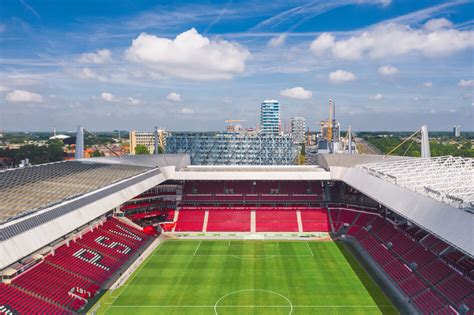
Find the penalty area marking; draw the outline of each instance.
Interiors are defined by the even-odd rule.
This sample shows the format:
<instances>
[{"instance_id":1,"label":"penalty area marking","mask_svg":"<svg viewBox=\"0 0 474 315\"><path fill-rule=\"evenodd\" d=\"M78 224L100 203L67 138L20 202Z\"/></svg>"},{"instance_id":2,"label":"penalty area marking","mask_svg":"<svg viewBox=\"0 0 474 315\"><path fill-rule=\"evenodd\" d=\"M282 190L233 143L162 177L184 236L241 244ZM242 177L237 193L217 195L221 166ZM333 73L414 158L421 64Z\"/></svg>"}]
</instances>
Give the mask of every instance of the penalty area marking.
<instances>
[{"instance_id":1,"label":"penalty area marking","mask_svg":"<svg viewBox=\"0 0 474 315\"><path fill-rule=\"evenodd\" d=\"M291 301L285 296L279 293L273 291L261 289L243 289L245 290L240 290L232 292L229 293L225 295L218 299L214 306L214 314L218 315L218 310L217 312L218 305L222 300L231 295L243 292L265 292L273 294L278 296L284 299L288 303L290 308L289 315L291 315L293 311L293 305ZM276 307L283 307L287 308L289 306L285 306L279 305L280 306L268 305L237 305L235 306L221 306L224 307Z\"/></svg>"}]
</instances>

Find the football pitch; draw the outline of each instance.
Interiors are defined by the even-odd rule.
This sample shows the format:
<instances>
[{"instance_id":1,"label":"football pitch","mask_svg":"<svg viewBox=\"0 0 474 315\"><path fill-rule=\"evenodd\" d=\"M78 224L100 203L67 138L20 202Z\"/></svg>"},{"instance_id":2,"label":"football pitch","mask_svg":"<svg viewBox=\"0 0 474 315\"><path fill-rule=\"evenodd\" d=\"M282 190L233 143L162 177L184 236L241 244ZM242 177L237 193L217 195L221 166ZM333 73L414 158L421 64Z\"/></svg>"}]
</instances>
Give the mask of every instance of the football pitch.
<instances>
[{"instance_id":1,"label":"football pitch","mask_svg":"<svg viewBox=\"0 0 474 315\"><path fill-rule=\"evenodd\" d=\"M254 314L383 314L398 314L397 310L376 284L342 244L333 242L275 241L170 240L161 244L155 251L135 272L121 288L105 293L98 303L97 313L102 314Z\"/></svg>"}]
</instances>

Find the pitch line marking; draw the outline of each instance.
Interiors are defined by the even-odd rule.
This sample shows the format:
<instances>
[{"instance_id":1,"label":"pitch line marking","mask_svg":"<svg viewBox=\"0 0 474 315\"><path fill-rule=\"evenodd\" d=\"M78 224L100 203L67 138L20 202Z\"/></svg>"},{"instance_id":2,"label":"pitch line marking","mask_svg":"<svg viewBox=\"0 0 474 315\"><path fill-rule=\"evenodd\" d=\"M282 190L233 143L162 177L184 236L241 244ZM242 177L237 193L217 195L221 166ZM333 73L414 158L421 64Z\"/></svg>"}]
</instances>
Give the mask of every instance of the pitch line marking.
<instances>
[{"instance_id":1,"label":"pitch line marking","mask_svg":"<svg viewBox=\"0 0 474 315\"><path fill-rule=\"evenodd\" d=\"M293 311L293 305L291 301L285 296L279 293L273 291L260 289L245 289L236 291L227 294L218 299L214 306L214 314L218 315L218 313L217 308L220 301L229 296L238 293L243 292L247 292L251 291L256 292L265 292L274 294L286 300L289 304L290 308L289 315L291 315ZM258 307L270 307L272 306L268 306L262 305ZM277 307L283 307L288 308L288 306L285 306L281 305ZM240 305L236 306L234 307L240 307ZM243 306L246 307L252 307L250 306Z\"/></svg>"},{"instance_id":2,"label":"pitch line marking","mask_svg":"<svg viewBox=\"0 0 474 315\"><path fill-rule=\"evenodd\" d=\"M117 290L121 289L118 295L115 296L111 295L115 292L110 292L109 296L113 299L113 302L121 296L121 295L140 272L148 263L158 250L165 242L166 241L161 241L158 245L148 257L142 262L138 268L133 271L131 276L127 279L124 285L117 288L116 290Z\"/></svg>"},{"instance_id":3,"label":"pitch line marking","mask_svg":"<svg viewBox=\"0 0 474 315\"><path fill-rule=\"evenodd\" d=\"M293 254L263 254L259 255L259 254L254 255L250 254L237 255L233 254L197 254L192 256L201 256L205 257L210 256L224 257L233 256L240 256L259 257L265 257L269 256L276 257L310 257L314 255L308 254L295 255ZM190 256L189 254L175 254L171 256Z\"/></svg>"},{"instance_id":4,"label":"pitch line marking","mask_svg":"<svg viewBox=\"0 0 474 315\"><path fill-rule=\"evenodd\" d=\"M109 308L214 308L215 305L113 305ZM387 305L293 305L293 308L393 308L393 306ZM280 308L287 308L291 306L287 305L232 305L224 306L218 306L221 308L263 308L267 307Z\"/></svg>"},{"instance_id":5,"label":"pitch line marking","mask_svg":"<svg viewBox=\"0 0 474 315\"><path fill-rule=\"evenodd\" d=\"M196 256L196 254L201 245L202 241L200 241L193 255L194 256Z\"/></svg>"},{"instance_id":6,"label":"pitch line marking","mask_svg":"<svg viewBox=\"0 0 474 315\"><path fill-rule=\"evenodd\" d=\"M311 256L314 256L314 254L308 242L307 241L305 242L308 247L309 251L311 252Z\"/></svg>"}]
</instances>

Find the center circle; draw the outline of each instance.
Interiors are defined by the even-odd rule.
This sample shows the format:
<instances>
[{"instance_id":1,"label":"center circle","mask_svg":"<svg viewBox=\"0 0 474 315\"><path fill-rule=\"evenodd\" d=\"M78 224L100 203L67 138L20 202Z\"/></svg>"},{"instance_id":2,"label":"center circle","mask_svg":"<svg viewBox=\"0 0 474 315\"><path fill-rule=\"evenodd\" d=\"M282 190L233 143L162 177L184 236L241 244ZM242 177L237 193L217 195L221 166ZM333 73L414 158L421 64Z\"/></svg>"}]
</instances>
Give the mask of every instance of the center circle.
<instances>
[{"instance_id":1,"label":"center circle","mask_svg":"<svg viewBox=\"0 0 474 315\"><path fill-rule=\"evenodd\" d=\"M245 290L240 290L228 293L217 300L217 301L214 306L214 311L215 315L218 315L218 308L220 303L222 308L223 307L224 307L221 302L225 299L229 297L231 297L237 294L254 292L258 294L265 293L273 295L278 297L284 300L288 305L287 307L290 309L288 314L291 315L293 311L293 305L289 299L285 296L279 293L270 290L256 289L243 289ZM285 307L284 305L267 305L269 306L263 305L229 305L228 307L264 307Z\"/></svg>"}]
</instances>

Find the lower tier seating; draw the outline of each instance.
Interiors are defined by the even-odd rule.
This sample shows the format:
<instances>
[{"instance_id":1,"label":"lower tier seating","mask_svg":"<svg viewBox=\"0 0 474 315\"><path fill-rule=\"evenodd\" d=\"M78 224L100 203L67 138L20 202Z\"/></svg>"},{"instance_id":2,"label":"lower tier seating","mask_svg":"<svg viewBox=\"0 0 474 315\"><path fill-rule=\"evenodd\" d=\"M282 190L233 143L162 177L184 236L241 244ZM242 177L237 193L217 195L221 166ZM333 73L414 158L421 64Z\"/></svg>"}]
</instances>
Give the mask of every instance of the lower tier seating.
<instances>
[{"instance_id":1,"label":"lower tier seating","mask_svg":"<svg viewBox=\"0 0 474 315\"><path fill-rule=\"evenodd\" d=\"M256 211L256 232L299 232L298 226L297 215L295 210L260 210L260 209Z\"/></svg>"},{"instance_id":2,"label":"lower tier seating","mask_svg":"<svg viewBox=\"0 0 474 315\"><path fill-rule=\"evenodd\" d=\"M64 309L53 304L49 303L44 300L22 291L10 285L2 284L0 282L0 313L7 314L72 314L72 312Z\"/></svg>"},{"instance_id":3,"label":"lower tier seating","mask_svg":"<svg viewBox=\"0 0 474 315\"><path fill-rule=\"evenodd\" d=\"M220 232L218 231L241 232L250 232L250 210L226 210L214 209L209 212L207 227L207 231L213 231Z\"/></svg>"},{"instance_id":4,"label":"lower tier seating","mask_svg":"<svg viewBox=\"0 0 474 315\"><path fill-rule=\"evenodd\" d=\"M41 262L17 277L9 284L0 284L0 314L70 314L81 309L100 289L100 288L122 265L138 249L151 237L146 234L116 219L112 218L97 227L74 240L70 241L69 245L64 245L56 249L54 253L48 256Z\"/></svg>"},{"instance_id":5,"label":"lower tier seating","mask_svg":"<svg viewBox=\"0 0 474 315\"><path fill-rule=\"evenodd\" d=\"M464 303L472 312L474 308L474 282L448 265L445 260L435 255L432 249L428 249L426 245L438 244L434 236L425 237L426 242L420 242L415 238L411 238L412 233L406 233L403 228L399 228L381 217L377 218L364 226L356 232L348 232L361 244L374 260L398 286L407 297L423 314L456 314L456 310L459 310Z\"/></svg>"},{"instance_id":6,"label":"lower tier seating","mask_svg":"<svg viewBox=\"0 0 474 315\"><path fill-rule=\"evenodd\" d=\"M328 213L327 209L304 209L300 211L302 224L304 232L330 232L330 227Z\"/></svg>"},{"instance_id":7,"label":"lower tier seating","mask_svg":"<svg viewBox=\"0 0 474 315\"><path fill-rule=\"evenodd\" d=\"M175 227L175 231L194 231L198 232L203 230L203 226L205 214L205 210L201 209L194 209L182 208L179 212L178 219L177 223Z\"/></svg>"}]
</instances>

